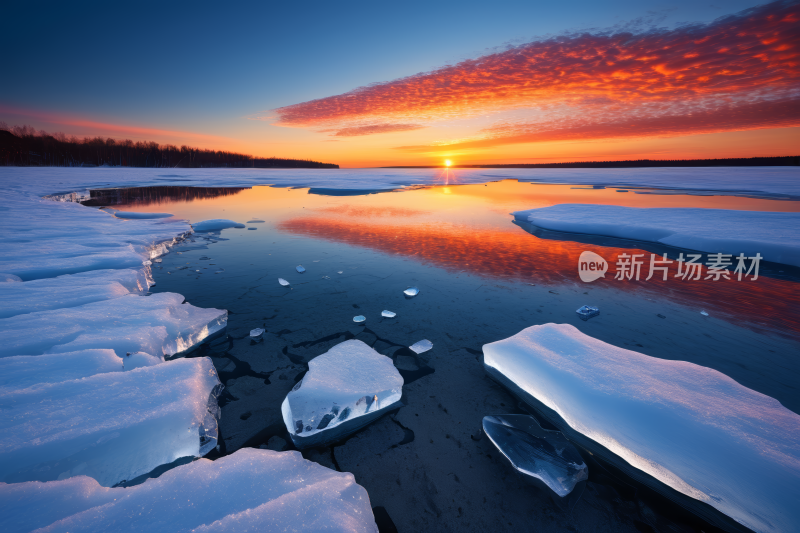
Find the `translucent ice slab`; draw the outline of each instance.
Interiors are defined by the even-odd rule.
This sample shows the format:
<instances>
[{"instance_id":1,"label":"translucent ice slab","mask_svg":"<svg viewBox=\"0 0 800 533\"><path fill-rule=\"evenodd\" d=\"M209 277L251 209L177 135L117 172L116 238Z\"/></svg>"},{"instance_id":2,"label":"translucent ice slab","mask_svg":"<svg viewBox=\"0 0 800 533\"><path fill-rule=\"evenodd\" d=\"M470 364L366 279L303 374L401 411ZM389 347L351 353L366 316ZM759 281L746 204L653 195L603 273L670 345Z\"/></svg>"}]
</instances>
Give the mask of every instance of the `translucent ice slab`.
<instances>
[{"instance_id":1,"label":"translucent ice slab","mask_svg":"<svg viewBox=\"0 0 800 533\"><path fill-rule=\"evenodd\" d=\"M227 311L215 309L203 309L183 303L183 296L173 293L160 293L147 296L130 295L70 308L30 313L0 320L0 357L74 351L95 348L112 348L121 357L127 353L140 351L155 355L173 355L191 347L211 334L224 328L227 323Z\"/></svg>"},{"instance_id":2,"label":"translucent ice slab","mask_svg":"<svg viewBox=\"0 0 800 533\"><path fill-rule=\"evenodd\" d=\"M588 479L588 468L576 449L564 436L561 432L542 429L533 417L526 415L492 415L483 418L483 431L517 471L541 481L561 498L571 493L578 482Z\"/></svg>"},{"instance_id":3,"label":"translucent ice slab","mask_svg":"<svg viewBox=\"0 0 800 533\"><path fill-rule=\"evenodd\" d=\"M304 459L298 451L281 452L244 448L231 455L213 461L202 459L173 469L140 485L128 488L104 488L90 478L82 476L46 483L32 482L8 485L0 483L0 499L7 505L0 517L0 529L7 531L28 531L41 528L49 532L88 532L107 531L156 533L271 531L378 533L368 495L350 473L340 473Z\"/></svg>"},{"instance_id":4,"label":"translucent ice slab","mask_svg":"<svg viewBox=\"0 0 800 533\"><path fill-rule=\"evenodd\" d=\"M21 356L0 358L0 393L15 389L22 389L41 383L55 383L83 378L102 373L123 371L123 359L116 355L112 349L94 349L81 351L37 356Z\"/></svg>"},{"instance_id":5,"label":"translucent ice slab","mask_svg":"<svg viewBox=\"0 0 800 533\"><path fill-rule=\"evenodd\" d=\"M287 396L282 405L284 422L295 445L299 447L313 446L337 440L367 424L388 410L395 408L401 397L403 380L390 358L380 354L361 341L351 340L339 344L309 362L309 370Z\"/></svg>"},{"instance_id":6,"label":"translucent ice slab","mask_svg":"<svg viewBox=\"0 0 800 533\"><path fill-rule=\"evenodd\" d=\"M132 479L181 457L202 455L202 445L208 442L210 436L216 439L217 396L221 387L211 360L206 357L178 360L125 372L110 372L70 381L40 384L19 390L3 390L0 397L0 481L8 482L57 480L81 474L92 477L105 486Z\"/></svg>"},{"instance_id":7,"label":"translucent ice slab","mask_svg":"<svg viewBox=\"0 0 800 533\"><path fill-rule=\"evenodd\" d=\"M800 416L783 407L778 401L749 389L717 371L683 361L663 360L610 345L584 334L569 324L547 324L528 328L514 336L483 346L485 367L490 374L547 417L572 440L615 465L625 473L713 522L732 529L737 522L755 531L790 531L800 522ZM734 520L718 516L714 509Z\"/></svg>"}]
</instances>

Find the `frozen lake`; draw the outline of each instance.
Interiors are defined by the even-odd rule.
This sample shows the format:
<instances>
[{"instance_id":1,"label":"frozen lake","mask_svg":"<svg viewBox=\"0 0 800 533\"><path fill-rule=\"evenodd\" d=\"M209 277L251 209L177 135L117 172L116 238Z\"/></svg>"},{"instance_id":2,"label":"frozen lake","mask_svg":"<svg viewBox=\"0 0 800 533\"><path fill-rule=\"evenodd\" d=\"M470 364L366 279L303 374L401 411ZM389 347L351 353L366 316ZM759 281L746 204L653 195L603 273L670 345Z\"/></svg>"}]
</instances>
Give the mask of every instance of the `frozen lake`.
<instances>
[{"instance_id":1,"label":"frozen lake","mask_svg":"<svg viewBox=\"0 0 800 533\"><path fill-rule=\"evenodd\" d=\"M188 354L189 358L209 356L222 383L219 449L207 457L227 456L242 448L295 449L281 418L280 403L308 369L308 361L347 339L358 339L392 359L404 380L402 406L343 441L302 451L305 458L354 476L367 491L372 508L383 507L400 531L473 530L512 531L535 527L542 530L635 531L648 527L690 531L693 520L592 463L585 493L571 513L555 505L548 494L516 477L487 438L478 436L485 415L525 412L514 397L483 373L482 345L507 338L534 324L566 323L603 342L657 358L686 361L715 370L799 413L800 354L800 268L762 261L757 279L682 279L657 275L646 281L651 253L675 259L682 250L659 244L545 230L514 219L512 212L568 203L648 208L703 208L800 213L797 170L779 168L754 176L755 169L664 169L549 172L473 170L461 172L380 170L289 172L168 169L3 169L3 188L17 199L58 193L110 212L169 214L193 224L208 219L231 219L245 227L195 233L152 264L153 293L179 293L193 306L228 310L227 330ZM610 274L589 283L580 281L579 257L588 250L608 260ZM614 278L615 259L626 254L645 258L640 280ZM601 308L600 315L583 322L574 311L585 304ZM434 348L418 355L407 347L425 338ZM119 224L141 224L142 215L121 214ZM410 300L402 292L413 285L420 293ZM254 340L249 332L258 327L267 331ZM392 319L381 315L385 309L397 314ZM178 226L172 218L153 219Z\"/></svg>"}]
</instances>

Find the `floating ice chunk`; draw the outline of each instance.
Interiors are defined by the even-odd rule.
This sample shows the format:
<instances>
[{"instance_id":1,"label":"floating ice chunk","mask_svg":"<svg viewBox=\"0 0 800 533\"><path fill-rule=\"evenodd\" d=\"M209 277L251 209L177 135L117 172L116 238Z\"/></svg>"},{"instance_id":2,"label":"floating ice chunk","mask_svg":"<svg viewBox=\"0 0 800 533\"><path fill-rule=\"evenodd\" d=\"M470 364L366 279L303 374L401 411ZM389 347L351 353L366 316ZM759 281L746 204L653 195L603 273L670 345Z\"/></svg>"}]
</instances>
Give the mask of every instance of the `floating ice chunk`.
<instances>
[{"instance_id":1,"label":"floating ice chunk","mask_svg":"<svg viewBox=\"0 0 800 533\"><path fill-rule=\"evenodd\" d=\"M800 419L774 399L751 390L714 370L683 361L656 358L603 343L566 324L547 324L528 328L512 337L483 346L486 371L543 414L572 441L614 465L633 479L667 495L714 522L713 508L755 531L792 531L800 521Z\"/></svg>"},{"instance_id":2,"label":"floating ice chunk","mask_svg":"<svg viewBox=\"0 0 800 533\"><path fill-rule=\"evenodd\" d=\"M258 337L262 335L265 331L263 328L255 328L250 331L250 337Z\"/></svg>"},{"instance_id":3,"label":"floating ice chunk","mask_svg":"<svg viewBox=\"0 0 800 533\"><path fill-rule=\"evenodd\" d=\"M18 282L22 282L22 279L18 276L12 274L0 273L0 283Z\"/></svg>"},{"instance_id":4,"label":"floating ice chunk","mask_svg":"<svg viewBox=\"0 0 800 533\"><path fill-rule=\"evenodd\" d=\"M409 348L416 353L419 354L429 351L433 347L433 343L427 339L423 339L415 343L411 346Z\"/></svg>"},{"instance_id":5,"label":"floating ice chunk","mask_svg":"<svg viewBox=\"0 0 800 533\"><path fill-rule=\"evenodd\" d=\"M298 265L296 268L297 272L300 273L304 273L306 270L302 265Z\"/></svg>"},{"instance_id":6,"label":"floating ice chunk","mask_svg":"<svg viewBox=\"0 0 800 533\"><path fill-rule=\"evenodd\" d=\"M770 212L697 208L640 208L603 205L575 204L563 204L512 213L517 220L524 221L548 230L599 235L659 243L684 249L695 250L714 254L719 253L752 257L759 253L764 260L796 266L800 266L800 213ZM736 228L735 233L720 231L720 228Z\"/></svg>"},{"instance_id":7,"label":"floating ice chunk","mask_svg":"<svg viewBox=\"0 0 800 533\"><path fill-rule=\"evenodd\" d=\"M415 287L410 287L405 290L404 289L404 294L408 297L413 297L419 294L419 289Z\"/></svg>"},{"instance_id":8,"label":"floating ice chunk","mask_svg":"<svg viewBox=\"0 0 800 533\"><path fill-rule=\"evenodd\" d=\"M131 370L138 368L158 365L164 362L164 356L156 356L143 352L134 352L136 353L127 354L122 358L125 372Z\"/></svg>"},{"instance_id":9,"label":"floating ice chunk","mask_svg":"<svg viewBox=\"0 0 800 533\"><path fill-rule=\"evenodd\" d=\"M212 334L225 328L227 324L227 310L204 309L183 303L184 299L181 295L173 293L158 293L147 297L131 295L69 308L44 311L0 319L0 357L66 352L95 348L112 348L121 357L127 353L141 351L156 355L172 355L187 350Z\"/></svg>"},{"instance_id":10,"label":"floating ice chunk","mask_svg":"<svg viewBox=\"0 0 800 533\"><path fill-rule=\"evenodd\" d=\"M152 262L157 263L161 263L163 261L162 258L157 258L152 260L154 261Z\"/></svg>"},{"instance_id":11,"label":"floating ice chunk","mask_svg":"<svg viewBox=\"0 0 800 533\"><path fill-rule=\"evenodd\" d=\"M19 390L4 391L0 396L3 414L0 418L0 482L46 481L87 474L106 487L124 480L129 480L182 457L203 455L202 449L213 439L216 446L217 396L221 388L210 358L203 357L177 360L128 372L107 372L77 380L42 384Z\"/></svg>"},{"instance_id":12,"label":"floating ice chunk","mask_svg":"<svg viewBox=\"0 0 800 533\"><path fill-rule=\"evenodd\" d=\"M121 211L117 211L113 213L117 218L130 219L155 219L172 217L174 214L166 213L155 213L141 212Z\"/></svg>"},{"instance_id":13,"label":"floating ice chunk","mask_svg":"<svg viewBox=\"0 0 800 533\"><path fill-rule=\"evenodd\" d=\"M585 321L591 318L600 314L599 308L591 306L583 305L585 306L580 307L576 312L581 319Z\"/></svg>"},{"instance_id":14,"label":"floating ice chunk","mask_svg":"<svg viewBox=\"0 0 800 533\"><path fill-rule=\"evenodd\" d=\"M211 219L192 224L192 227L195 232L204 232L217 231L232 228L245 228L246 225L225 219Z\"/></svg>"},{"instance_id":15,"label":"floating ice chunk","mask_svg":"<svg viewBox=\"0 0 800 533\"><path fill-rule=\"evenodd\" d=\"M700 314L707 317L708 316L710 315L706 312L707 311L701 310Z\"/></svg>"},{"instance_id":16,"label":"floating ice chunk","mask_svg":"<svg viewBox=\"0 0 800 533\"><path fill-rule=\"evenodd\" d=\"M289 282L282 278L278 278L278 281L280 285L285 286L289 286L290 284Z\"/></svg>"},{"instance_id":17,"label":"floating ice chunk","mask_svg":"<svg viewBox=\"0 0 800 533\"><path fill-rule=\"evenodd\" d=\"M16 389L22 389L41 383L54 383L79 379L102 373L123 371L123 360L111 349L94 349L84 351L35 356L20 356L0 358L0 398L7 390Z\"/></svg>"},{"instance_id":18,"label":"floating ice chunk","mask_svg":"<svg viewBox=\"0 0 800 533\"><path fill-rule=\"evenodd\" d=\"M381 314L383 317L392 318L396 316L396 313L392 312L393 311L383 310Z\"/></svg>"},{"instance_id":19,"label":"floating ice chunk","mask_svg":"<svg viewBox=\"0 0 800 533\"><path fill-rule=\"evenodd\" d=\"M362 315L358 315L354 317L353 320L356 323L362 323L366 321L366 317Z\"/></svg>"},{"instance_id":20,"label":"floating ice chunk","mask_svg":"<svg viewBox=\"0 0 800 533\"><path fill-rule=\"evenodd\" d=\"M380 354L361 341L351 340L339 344L309 362L309 370L287 396L281 407L285 424L295 445L300 448L319 445L335 441L369 423L387 411L396 408L402 394L403 380L390 358Z\"/></svg>"},{"instance_id":21,"label":"floating ice chunk","mask_svg":"<svg viewBox=\"0 0 800 533\"><path fill-rule=\"evenodd\" d=\"M541 481L561 498L571 493L578 482L588 479L588 468L575 447L558 431L544 430L533 417L526 415L495 415L483 417L483 431L517 471Z\"/></svg>"},{"instance_id":22,"label":"floating ice chunk","mask_svg":"<svg viewBox=\"0 0 800 533\"><path fill-rule=\"evenodd\" d=\"M148 260L144 261L141 263L145 266L151 266L153 264L152 261Z\"/></svg>"},{"instance_id":23,"label":"floating ice chunk","mask_svg":"<svg viewBox=\"0 0 800 533\"><path fill-rule=\"evenodd\" d=\"M134 487L105 489L89 478L81 476L65 480L46 483L32 482L0 486L0 499L8 504L0 517L0 529L7 531L28 531L44 528L48 531L146 531L150 533L173 533L204 532L231 533L245 531L329 531L355 533L378 533L366 490L357 484L352 474L338 472L305 459L296 451L281 452L243 448L233 454L213 461L202 459L175 468Z\"/></svg>"},{"instance_id":24,"label":"floating ice chunk","mask_svg":"<svg viewBox=\"0 0 800 533\"><path fill-rule=\"evenodd\" d=\"M0 318L6 318L21 314L60 308L73 307L93 302L117 298L132 293L138 294L146 291L152 283L144 269L124 269L120 270L103 270L16 283L0 284Z\"/></svg>"},{"instance_id":25,"label":"floating ice chunk","mask_svg":"<svg viewBox=\"0 0 800 533\"><path fill-rule=\"evenodd\" d=\"M343 271L339 271L336 273L340 274L343 274Z\"/></svg>"}]
</instances>

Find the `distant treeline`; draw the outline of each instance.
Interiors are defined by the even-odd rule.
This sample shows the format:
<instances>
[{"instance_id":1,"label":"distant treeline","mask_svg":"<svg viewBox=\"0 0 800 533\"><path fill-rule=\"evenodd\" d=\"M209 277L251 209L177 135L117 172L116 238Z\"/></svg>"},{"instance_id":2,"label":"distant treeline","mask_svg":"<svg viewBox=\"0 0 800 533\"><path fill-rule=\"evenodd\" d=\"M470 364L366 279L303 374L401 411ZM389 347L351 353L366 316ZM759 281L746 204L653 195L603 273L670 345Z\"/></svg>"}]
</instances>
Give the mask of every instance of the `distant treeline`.
<instances>
[{"instance_id":1,"label":"distant treeline","mask_svg":"<svg viewBox=\"0 0 800 533\"><path fill-rule=\"evenodd\" d=\"M231 152L201 149L185 146L179 147L167 144L160 145L154 142L137 142L100 137L79 139L58 133L52 135L23 126L0 130L0 166L52 166L75 167L112 166L174 168L321 168L330 169L339 168L339 165L306 160L271 158L258 158L248 155Z\"/></svg>"},{"instance_id":2,"label":"distant treeline","mask_svg":"<svg viewBox=\"0 0 800 533\"><path fill-rule=\"evenodd\" d=\"M474 165L455 165L451 168L631 168L654 167L704 167L727 166L800 166L800 156L781 156L776 157L727 158L713 159L661 160L642 159L637 160L576 162L525 164L496 164ZM394 166L382 168L440 168L435 166Z\"/></svg>"}]
</instances>

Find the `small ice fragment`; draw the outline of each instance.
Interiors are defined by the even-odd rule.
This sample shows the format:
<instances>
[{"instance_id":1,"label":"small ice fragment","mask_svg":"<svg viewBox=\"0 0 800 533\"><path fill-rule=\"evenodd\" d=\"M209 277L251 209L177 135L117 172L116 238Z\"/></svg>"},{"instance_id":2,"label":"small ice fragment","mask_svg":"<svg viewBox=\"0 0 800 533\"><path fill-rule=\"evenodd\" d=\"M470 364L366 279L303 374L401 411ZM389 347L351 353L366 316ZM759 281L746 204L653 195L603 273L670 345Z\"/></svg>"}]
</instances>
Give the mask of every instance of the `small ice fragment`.
<instances>
[{"instance_id":1,"label":"small ice fragment","mask_svg":"<svg viewBox=\"0 0 800 533\"><path fill-rule=\"evenodd\" d=\"M306 269L301 265L298 265L296 268L296 269L298 273L302 273L305 272Z\"/></svg>"},{"instance_id":2,"label":"small ice fragment","mask_svg":"<svg viewBox=\"0 0 800 533\"><path fill-rule=\"evenodd\" d=\"M336 273L340 274L343 274L343 271L339 271Z\"/></svg>"},{"instance_id":3,"label":"small ice fragment","mask_svg":"<svg viewBox=\"0 0 800 533\"><path fill-rule=\"evenodd\" d=\"M353 318L353 321L356 323L362 323L366 321L366 317L362 315L358 315Z\"/></svg>"},{"instance_id":4,"label":"small ice fragment","mask_svg":"<svg viewBox=\"0 0 800 533\"><path fill-rule=\"evenodd\" d=\"M433 343L426 339L417 342L410 347L411 350L418 354L420 354L428 351L433 348Z\"/></svg>"},{"instance_id":5,"label":"small ice fragment","mask_svg":"<svg viewBox=\"0 0 800 533\"><path fill-rule=\"evenodd\" d=\"M291 284L283 278L278 278L278 280L279 284L283 286L287 286Z\"/></svg>"},{"instance_id":6,"label":"small ice fragment","mask_svg":"<svg viewBox=\"0 0 800 533\"><path fill-rule=\"evenodd\" d=\"M328 276L326 275L322 277L324 278L322 279L332 279Z\"/></svg>"},{"instance_id":7,"label":"small ice fragment","mask_svg":"<svg viewBox=\"0 0 800 533\"><path fill-rule=\"evenodd\" d=\"M578 483L588 479L588 468L577 450L560 431L544 430L532 416L524 415L494 415L483 418L483 430L495 446L509 461L514 469L525 475L535 478L541 481L562 498L570 494Z\"/></svg>"},{"instance_id":8,"label":"small ice fragment","mask_svg":"<svg viewBox=\"0 0 800 533\"><path fill-rule=\"evenodd\" d=\"M704 316L709 316L709 315L706 311L702 310L701 310L700 314Z\"/></svg>"},{"instance_id":9,"label":"small ice fragment","mask_svg":"<svg viewBox=\"0 0 800 533\"><path fill-rule=\"evenodd\" d=\"M396 313L386 310L382 311L382 317L392 318L396 316Z\"/></svg>"},{"instance_id":10,"label":"small ice fragment","mask_svg":"<svg viewBox=\"0 0 800 533\"><path fill-rule=\"evenodd\" d=\"M409 297L413 297L419 294L419 289L415 287L408 287L404 292L405 295Z\"/></svg>"},{"instance_id":11,"label":"small ice fragment","mask_svg":"<svg viewBox=\"0 0 800 533\"><path fill-rule=\"evenodd\" d=\"M141 263L145 266L149 266L153 264L152 263L150 260L146 260Z\"/></svg>"},{"instance_id":12,"label":"small ice fragment","mask_svg":"<svg viewBox=\"0 0 800 533\"><path fill-rule=\"evenodd\" d=\"M258 337L262 335L265 331L264 329L260 328L256 328L250 331L250 337Z\"/></svg>"},{"instance_id":13,"label":"small ice fragment","mask_svg":"<svg viewBox=\"0 0 800 533\"><path fill-rule=\"evenodd\" d=\"M585 306L580 307L576 312L581 319L585 321L595 316L599 315L599 308L591 306L583 305Z\"/></svg>"},{"instance_id":14,"label":"small ice fragment","mask_svg":"<svg viewBox=\"0 0 800 533\"><path fill-rule=\"evenodd\" d=\"M163 260L161 258L157 258L152 261L156 263L161 263Z\"/></svg>"}]
</instances>

